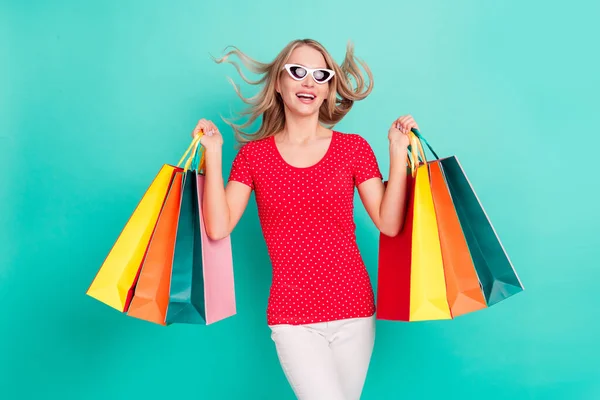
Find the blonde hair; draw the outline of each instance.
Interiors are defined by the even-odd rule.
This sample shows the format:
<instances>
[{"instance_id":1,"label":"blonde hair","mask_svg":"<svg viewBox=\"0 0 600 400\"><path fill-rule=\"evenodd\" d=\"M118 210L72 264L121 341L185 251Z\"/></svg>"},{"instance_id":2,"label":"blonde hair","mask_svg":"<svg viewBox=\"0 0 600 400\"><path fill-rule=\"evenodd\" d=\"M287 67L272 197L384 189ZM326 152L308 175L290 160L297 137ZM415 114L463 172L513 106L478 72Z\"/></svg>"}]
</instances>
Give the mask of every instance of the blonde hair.
<instances>
[{"instance_id":1,"label":"blonde hair","mask_svg":"<svg viewBox=\"0 0 600 400\"><path fill-rule=\"evenodd\" d=\"M289 42L271 63L263 63L251 58L234 46L227 46L232 49L221 58L213 58L216 63L228 62L234 66L244 81L252 85L263 85L262 89L253 97L245 98L241 93L239 88L232 79L228 78L237 94L248 107L240 113L239 119L243 116L249 116L246 122L238 124L222 117L225 123L232 127L237 142L241 144L251 141L268 137L282 130L285 125L285 116L283 100L275 90L275 83L284 65L288 60L295 48L306 45L318 50L324 57L328 68L333 69L336 73L329 83L330 89L328 98L322 105L319 111L319 121L331 128L340 121L349 112L355 101L364 99L371 93L373 86L373 79L372 74L367 64L354 56L354 49L352 43L348 42L344 61L339 65L335 62L327 50L318 42L312 39L300 39ZM249 80L241 70L240 65L234 61L228 60L231 55L237 55L244 66L251 71L262 76L256 80ZM257 131L252 134L243 130L249 126L262 115L261 124ZM359 68L359 64L364 68L368 77L368 85ZM355 82L357 87L352 86L351 77Z\"/></svg>"}]
</instances>

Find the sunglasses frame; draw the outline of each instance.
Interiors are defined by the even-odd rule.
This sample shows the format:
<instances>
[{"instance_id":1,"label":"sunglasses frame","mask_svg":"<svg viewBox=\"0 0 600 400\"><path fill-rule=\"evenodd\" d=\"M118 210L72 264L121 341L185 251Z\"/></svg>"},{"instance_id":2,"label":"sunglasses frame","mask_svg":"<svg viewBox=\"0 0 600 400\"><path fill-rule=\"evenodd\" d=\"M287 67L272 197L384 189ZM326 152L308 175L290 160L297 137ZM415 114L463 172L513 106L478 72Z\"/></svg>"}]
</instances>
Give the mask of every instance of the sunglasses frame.
<instances>
[{"instance_id":1,"label":"sunglasses frame","mask_svg":"<svg viewBox=\"0 0 600 400\"><path fill-rule=\"evenodd\" d=\"M311 75L313 80L318 84L324 84L331 80L335 76L335 71L325 68L309 68L305 66L298 64L285 64L283 67L294 80L299 81L305 80L307 76ZM291 71L291 67L298 67L302 68L308 72L304 77L300 78L296 77ZM318 81L314 76L315 71L325 71L330 74L327 79L323 81Z\"/></svg>"}]
</instances>

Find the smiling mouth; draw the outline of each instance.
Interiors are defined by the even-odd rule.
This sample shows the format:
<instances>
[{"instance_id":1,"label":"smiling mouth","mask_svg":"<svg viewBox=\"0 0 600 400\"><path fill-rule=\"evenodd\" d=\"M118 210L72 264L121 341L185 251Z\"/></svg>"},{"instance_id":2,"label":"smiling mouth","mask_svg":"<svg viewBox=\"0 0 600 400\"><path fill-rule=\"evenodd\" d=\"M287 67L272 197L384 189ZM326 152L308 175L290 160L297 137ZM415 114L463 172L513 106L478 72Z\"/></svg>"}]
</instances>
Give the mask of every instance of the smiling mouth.
<instances>
[{"instance_id":1,"label":"smiling mouth","mask_svg":"<svg viewBox=\"0 0 600 400\"><path fill-rule=\"evenodd\" d=\"M317 97L316 96L309 94L304 93L300 93L296 95L298 96L297 97L302 100L313 100Z\"/></svg>"}]
</instances>

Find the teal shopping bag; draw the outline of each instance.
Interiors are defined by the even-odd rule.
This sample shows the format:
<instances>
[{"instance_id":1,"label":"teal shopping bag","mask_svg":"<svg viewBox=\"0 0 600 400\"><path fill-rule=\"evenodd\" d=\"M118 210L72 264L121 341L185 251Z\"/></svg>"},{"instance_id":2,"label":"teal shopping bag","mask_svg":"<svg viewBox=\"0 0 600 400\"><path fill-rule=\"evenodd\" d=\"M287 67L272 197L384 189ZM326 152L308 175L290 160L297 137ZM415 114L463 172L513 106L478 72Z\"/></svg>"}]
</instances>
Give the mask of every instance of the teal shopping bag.
<instances>
[{"instance_id":1,"label":"teal shopping bag","mask_svg":"<svg viewBox=\"0 0 600 400\"><path fill-rule=\"evenodd\" d=\"M488 307L507 298L524 290L523 286L493 226L457 158L453 156L439 160L468 246Z\"/></svg>"},{"instance_id":2,"label":"teal shopping bag","mask_svg":"<svg viewBox=\"0 0 600 400\"><path fill-rule=\"evenodd\" d=\"M196 156L191 170L186 170L182 175L182 185L180 209L172 268L169 295L169 301L166 318L166 325L176 323L199 324L206 324L202 251L202 246L196 170L197 160Z\"/></svg>"}]
</instances>

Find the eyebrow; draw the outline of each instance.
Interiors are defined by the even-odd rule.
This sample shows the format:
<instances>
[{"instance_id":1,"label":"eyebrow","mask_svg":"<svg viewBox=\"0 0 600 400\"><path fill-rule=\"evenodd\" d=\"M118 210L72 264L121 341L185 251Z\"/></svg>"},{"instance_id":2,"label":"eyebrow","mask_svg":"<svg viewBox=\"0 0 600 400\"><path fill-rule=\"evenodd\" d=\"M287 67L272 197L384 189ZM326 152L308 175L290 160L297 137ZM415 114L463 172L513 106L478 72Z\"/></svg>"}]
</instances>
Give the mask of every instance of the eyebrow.
<instances>
[{"instance_id":1,"label":"eyebrow","mask_svg":"<svg viewBox=\"0 0 600 400\"><path fill-rule=\"evenodd\" d=\"M287 63L289 64L293 64L302 66L307 68L314 69L327 69L330 67L324 66L312 67L305 64L300 63L296 62L291 62L291 61Z\"/></svg>"}]
</instances>

